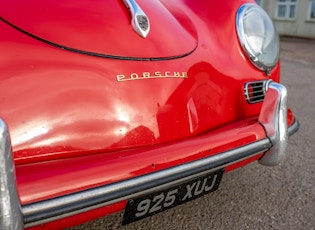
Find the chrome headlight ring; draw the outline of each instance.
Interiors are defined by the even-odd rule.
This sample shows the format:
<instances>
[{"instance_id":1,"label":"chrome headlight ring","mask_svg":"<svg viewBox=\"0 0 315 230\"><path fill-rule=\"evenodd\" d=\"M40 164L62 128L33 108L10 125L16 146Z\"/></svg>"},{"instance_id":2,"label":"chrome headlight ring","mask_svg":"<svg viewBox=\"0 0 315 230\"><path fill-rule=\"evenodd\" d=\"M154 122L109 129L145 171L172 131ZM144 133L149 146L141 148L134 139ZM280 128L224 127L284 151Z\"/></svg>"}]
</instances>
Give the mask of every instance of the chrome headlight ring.
<instances>
[{"instance_id":1,"label":"chrome headlight ring","mask_svg":"<svg viewBox=\"0 0 315 230\"><path fill-rule=\"evenodd\" d=\"M251 62L259 69L266 72L267 75L270 75L270 71L275 67L278 62L279 58L279 37L276 31L270 18L264 10L258 5L248 3L250 4L244 4L238 9L236 17L236 28L239 40L242 47L244 51L247 55Z\"/></svg>"}]
</instances>

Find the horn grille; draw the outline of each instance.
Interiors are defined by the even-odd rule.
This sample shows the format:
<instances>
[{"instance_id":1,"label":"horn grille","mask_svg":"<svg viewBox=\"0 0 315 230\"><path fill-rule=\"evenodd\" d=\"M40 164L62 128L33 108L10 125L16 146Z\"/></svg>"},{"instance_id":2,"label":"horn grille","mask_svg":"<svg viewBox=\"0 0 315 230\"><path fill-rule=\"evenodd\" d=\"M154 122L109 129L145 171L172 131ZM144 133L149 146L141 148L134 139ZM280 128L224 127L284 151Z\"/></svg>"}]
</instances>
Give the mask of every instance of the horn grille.
<instances>
[{"instance_id":1,"label":"horn grille","mask_svg":"<svg viewBox=\"0 0 315 230\"><path fill-rule=\"evenodd\" d=\"M244 94L247 101L247 102L251 104L256 103L263 101L266 94L267 88L267 82L269 81L256 81L254 82L247 82L244 86Z\"/></svg>"}]
</instances>

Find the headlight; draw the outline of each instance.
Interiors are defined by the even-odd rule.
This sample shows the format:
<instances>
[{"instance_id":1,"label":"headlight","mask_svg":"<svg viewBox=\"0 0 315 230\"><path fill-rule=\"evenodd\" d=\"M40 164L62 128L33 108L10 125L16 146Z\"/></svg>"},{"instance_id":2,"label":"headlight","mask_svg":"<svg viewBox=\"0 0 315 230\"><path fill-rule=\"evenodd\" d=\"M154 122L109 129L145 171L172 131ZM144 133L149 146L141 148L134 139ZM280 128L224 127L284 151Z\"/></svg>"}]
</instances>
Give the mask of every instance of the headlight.
<instances>
[{"instance_id":1,"label":"headlight","mask_svg":"<svg viewBox=\"0 0 315 230\"><path fill-rule=\"evenodd\" d=\"M243 4L239 9L237 13L236 20L236 27L239 39L242 47L245 52L248 56L252 63L259 69L265 71L269 75L271 70L275 67L279 59L279 38L271 20L267 14L262 8L257 5L253 4Z\"/></svg>"}]
</instances>

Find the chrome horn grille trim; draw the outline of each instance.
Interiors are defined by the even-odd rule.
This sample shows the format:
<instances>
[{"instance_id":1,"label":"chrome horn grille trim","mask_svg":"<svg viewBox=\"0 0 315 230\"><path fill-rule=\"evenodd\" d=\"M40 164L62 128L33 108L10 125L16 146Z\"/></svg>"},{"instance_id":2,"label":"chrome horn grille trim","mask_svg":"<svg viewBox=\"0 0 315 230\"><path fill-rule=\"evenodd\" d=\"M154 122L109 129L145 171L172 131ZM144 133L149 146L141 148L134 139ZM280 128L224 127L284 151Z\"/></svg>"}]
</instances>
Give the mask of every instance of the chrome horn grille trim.
<instances>
[{"instance_id":1,"label":"chrome horn grille trim","mask_svg":"<svg viewBox=\"0 0 315 230\"><path fill-rule=\"evenodd\" d=\"M262 80L264 81L259 81L249 82L245 83L244 88L244 95L248 103L252 104L255 103L261 102L264 100L268 86L270 80Z\"/></svg>"}]
</instances>

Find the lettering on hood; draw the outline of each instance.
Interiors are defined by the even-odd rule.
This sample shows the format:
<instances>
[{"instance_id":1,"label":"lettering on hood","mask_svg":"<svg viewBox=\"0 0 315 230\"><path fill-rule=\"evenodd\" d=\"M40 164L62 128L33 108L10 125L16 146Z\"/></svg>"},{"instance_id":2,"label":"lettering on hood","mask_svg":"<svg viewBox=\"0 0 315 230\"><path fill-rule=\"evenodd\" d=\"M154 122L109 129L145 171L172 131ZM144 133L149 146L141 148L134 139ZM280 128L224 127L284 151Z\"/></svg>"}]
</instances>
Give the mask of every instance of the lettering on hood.
<instances>
[{"instance_id":1,"label":"lettering on hood","mask_svg":"<svg viewBox=\"0 0 315 230\"><path fill-rule=\"evenodd\" d=\"M175 72L169 71L161 72L163 71L159 71L155 72L146 72L138 73L124 74L120 74L116 75L116 77L117 81L121 81L138 80L146 79L165 78L188 78L187 72Z\"/></svg>"}]
</instances>

